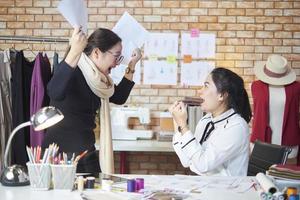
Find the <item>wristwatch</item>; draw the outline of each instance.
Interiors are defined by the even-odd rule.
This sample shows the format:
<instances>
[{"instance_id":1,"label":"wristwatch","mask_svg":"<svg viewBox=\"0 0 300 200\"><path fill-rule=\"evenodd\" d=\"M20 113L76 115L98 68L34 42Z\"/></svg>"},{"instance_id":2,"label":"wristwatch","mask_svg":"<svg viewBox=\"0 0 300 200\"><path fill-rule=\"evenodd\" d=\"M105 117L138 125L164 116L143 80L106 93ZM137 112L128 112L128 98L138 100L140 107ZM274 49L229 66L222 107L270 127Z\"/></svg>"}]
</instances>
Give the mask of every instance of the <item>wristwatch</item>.
<instances>
[{"instance_id":1,"label":"wristwatch","mask_svg":"<svg viewBox=\"0 0 300 200\"><path fill-rule=\"evenodd\" d=\"M131 73L132 75L135 71L136 70L129 68L131 67L127 67L125 70L126 75L127 74Z\"/></svg>"},{"instance_id":2,"label":"wristwatch","mask_svg":"<svg viewBox=\"0 0 300 200\"><path fill-rule=\"evenodd\" d=\"M186 125L184 126L178 126L178 132L182 133L183 129L188 129L188 126Z\"/></svg>"}]
</instances>

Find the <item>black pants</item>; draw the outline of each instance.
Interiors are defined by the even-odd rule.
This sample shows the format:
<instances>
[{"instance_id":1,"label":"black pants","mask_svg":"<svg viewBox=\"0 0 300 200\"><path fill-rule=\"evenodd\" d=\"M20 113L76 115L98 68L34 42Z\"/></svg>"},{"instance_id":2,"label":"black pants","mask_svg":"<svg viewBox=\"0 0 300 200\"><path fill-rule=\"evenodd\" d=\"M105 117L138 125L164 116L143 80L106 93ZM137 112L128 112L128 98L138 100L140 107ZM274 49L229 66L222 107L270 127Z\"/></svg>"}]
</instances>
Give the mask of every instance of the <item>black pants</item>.
<instances>
[{"instance_id":1,"label":"black pants","mask_svg":"<svg viewBox=\"0 0 300 200\"><path fill-rule=\"evenodd\" d=\"M80 159L77 165L77 173L88 173L97 174L101 172L100 166L99 163L99 152L95 150L91 150L93 151L89 151L84 157Z\"/></svg>"}]
</instances>

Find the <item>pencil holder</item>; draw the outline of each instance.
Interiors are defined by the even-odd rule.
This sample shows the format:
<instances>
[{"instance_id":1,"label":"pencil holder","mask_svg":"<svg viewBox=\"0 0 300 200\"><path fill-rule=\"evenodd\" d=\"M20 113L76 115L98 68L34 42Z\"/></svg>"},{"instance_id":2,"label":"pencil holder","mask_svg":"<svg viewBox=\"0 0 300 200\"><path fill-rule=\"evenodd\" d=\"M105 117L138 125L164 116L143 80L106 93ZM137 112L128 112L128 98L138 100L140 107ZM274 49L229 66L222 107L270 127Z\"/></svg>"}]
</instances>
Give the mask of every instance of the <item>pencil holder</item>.
<instances>
[{"instance_id":1,"label":"pencil holder","mask_svg":"<svg viewBox=\"0 0 300 200\"><path fill-rule=\"evenodd\" d=\"M30 183L31 188L35 190L48 190L50 189L51 177L51 169L49 164L37 164L29 163L30 162L26 163L28 170L29 175Z\"/></svg>"},{"instance_id":2,"label":"pencil holder","mask_svg":"<svg viewBox=\"0 0 300 200\"><path fill-rule=\"evenodd\" d=\"M60 164L56 165L51 165L51 169L53 177L53 185L54 189L59 189L72 190L75 180L76 169L76 165L73 165Z\"/></svg>"}]
</instances>

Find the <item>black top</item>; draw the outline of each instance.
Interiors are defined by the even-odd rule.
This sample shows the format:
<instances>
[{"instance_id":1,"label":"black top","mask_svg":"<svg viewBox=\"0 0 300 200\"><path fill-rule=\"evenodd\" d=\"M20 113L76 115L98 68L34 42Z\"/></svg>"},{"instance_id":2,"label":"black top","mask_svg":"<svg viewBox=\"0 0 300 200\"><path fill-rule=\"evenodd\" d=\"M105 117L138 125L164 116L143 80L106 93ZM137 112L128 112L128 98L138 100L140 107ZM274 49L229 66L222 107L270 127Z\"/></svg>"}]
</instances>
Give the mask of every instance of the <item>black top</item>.
<instances>
[{"instance_id":1,"label":"black top","mask_svg":"<svg viewBox=\"0 0 300 200\"><path fill-rule=\"evenodd\" d=\"M94 149L95 138L93 130L96 127L95 120L96 111L99 107L101 103L100 98L93 93L89 87L79 67L73 68L69 66L66 62L62 61L59 65L48 85L48 94L50 98L50 105L51 105L61 110L64 116L64 120L49 128L44 139L43 148L54 142L58 144L60 148L60 151L69 152L82 152L82 151ZM125 103L134 85L134 82L125 78L117 85L115 85L115 91L113 95L110 99L110 102L121 105Z\"/></svg>"}]
</instances>

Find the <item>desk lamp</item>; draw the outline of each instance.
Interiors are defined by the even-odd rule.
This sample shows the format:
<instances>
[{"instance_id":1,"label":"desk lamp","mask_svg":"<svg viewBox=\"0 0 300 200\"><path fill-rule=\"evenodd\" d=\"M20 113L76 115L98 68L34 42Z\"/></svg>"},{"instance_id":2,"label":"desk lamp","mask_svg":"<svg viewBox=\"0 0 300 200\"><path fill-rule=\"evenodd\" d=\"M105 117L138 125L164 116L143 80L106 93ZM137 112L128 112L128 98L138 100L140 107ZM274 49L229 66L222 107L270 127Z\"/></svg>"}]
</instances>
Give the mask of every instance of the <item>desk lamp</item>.
<instances>
[{"instance_id":1,"label":"desk lamp","mask_svg":"<svg viewBox=\"0 0 300 200\"><path fill-rule=\"evenodd\" d=\"M59 110L54 107L48 106L50 107L46 107L42 108L35 113L30 119L30 121L26 122L23 123L17 126L11 133L6 146L4 157L4 168L1 174L1 181L2 185L7 186L20 186L29 185L29 178L28 176L26 167L20 165L16 165L8 166L8 156L12 139L17 132L19 130L27 126L28 126L32 125L35 131L39 131L47 128L57 123L63 119L64 117L60 110Z\"/></svg>"}]
</instances>

